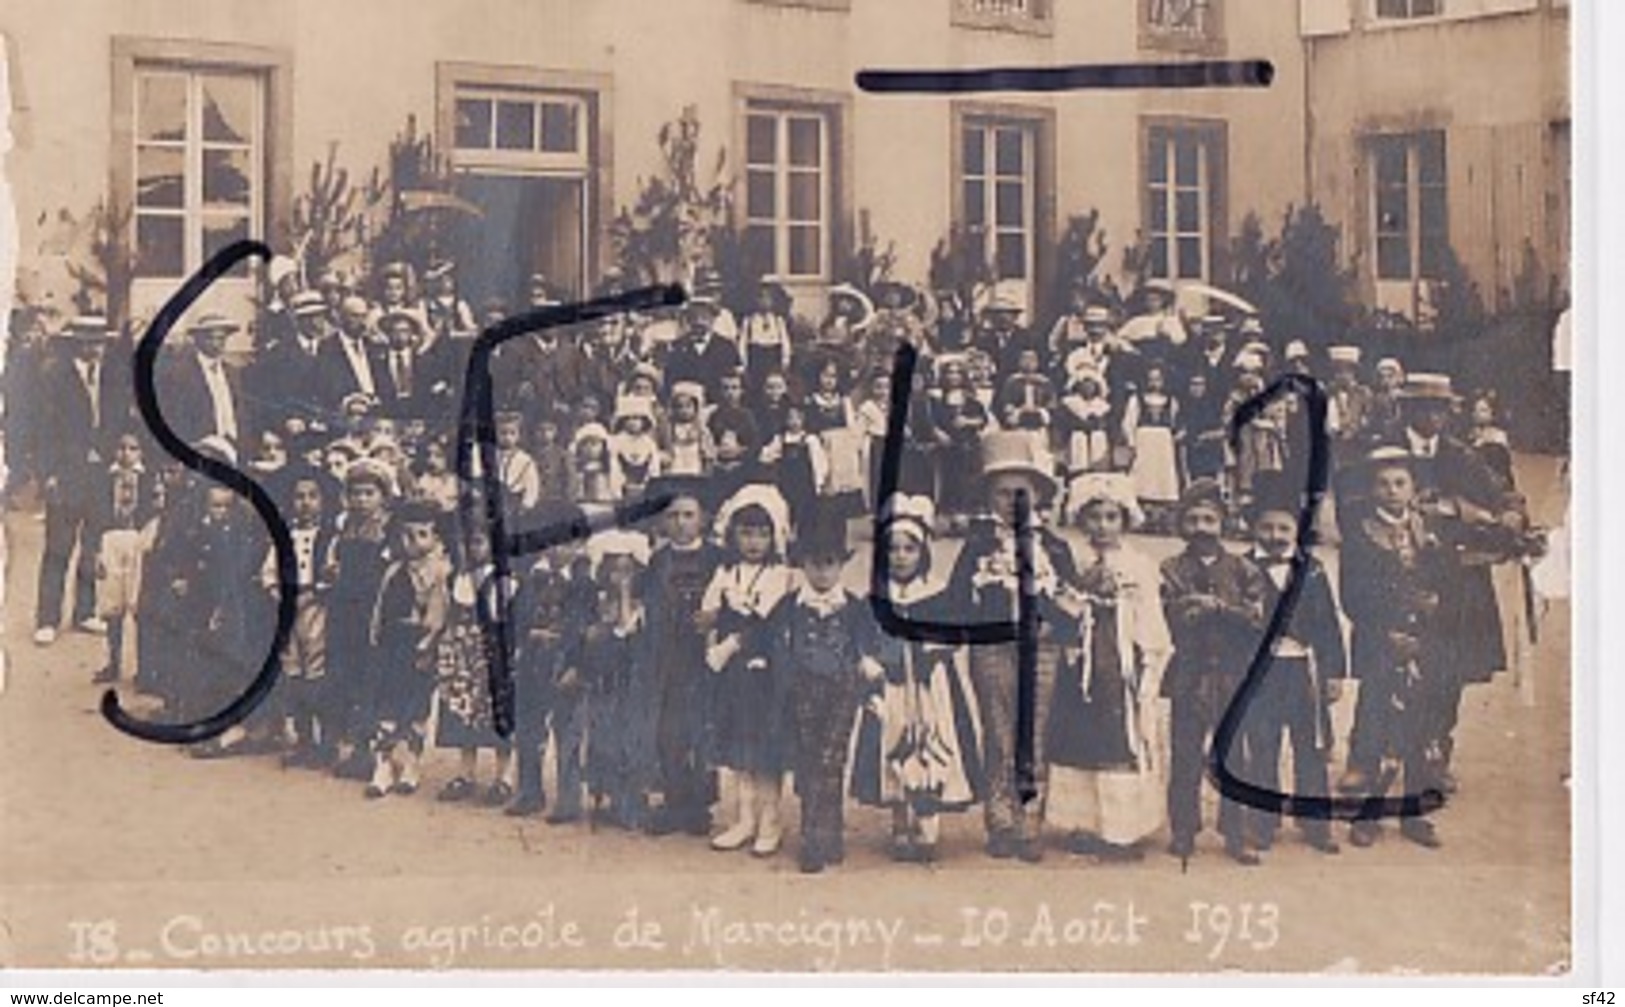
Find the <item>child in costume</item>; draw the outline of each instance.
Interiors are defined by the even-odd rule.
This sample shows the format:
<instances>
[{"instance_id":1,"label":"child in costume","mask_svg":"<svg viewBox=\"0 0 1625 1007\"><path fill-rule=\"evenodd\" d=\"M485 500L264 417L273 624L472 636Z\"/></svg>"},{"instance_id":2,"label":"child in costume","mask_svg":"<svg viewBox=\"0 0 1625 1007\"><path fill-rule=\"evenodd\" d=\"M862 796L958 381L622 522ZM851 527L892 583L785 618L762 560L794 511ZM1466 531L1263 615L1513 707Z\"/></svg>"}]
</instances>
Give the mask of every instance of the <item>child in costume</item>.
<instances>
[{"instance_id":1,"label":"child in costume","mask_svg":"<svg viewBox=\"0 0 1625 1007\"><path fill-rule=\"evenodd\" d=\"M400 507L393 522L400 554L385 572L368 630L375 654L371 710L375 718L372 742L373 773L364 795L375 800L391 793L409 797L420 784L420 763L438 663L439 644L448 619L451 564L445 553L441 529L442 514L424 502L408 502Z\"/></svg>"},{"instance_id":2,"label":"child in costume","mask_svg":"<svg viewBox=\"0 0 1625 1007\"><path fill-rule=\"evenodd\" d=\"M1070 851L1107 860L1137 860L1143 854L1139 844L1160 826L1164 818L1165 782L1160 684L1172 644L1160 603L1157 565L1125 541L1127 533L1142 521L1134 485L1127 475L1101 473L1077 481L1071 499L1072 519L1087 535L1077 583L1064 593L1063 606L1075 614L1076 640L1059 672L1047 730L1046 750L1050 763L1049 823L1068 831Z\"/></svg>"},{"instance_id":3,"label":"child in costume","mask_svg":"<svg viewBox=\"0 0 1625 1007\"><path fill-rule=\"evenodd\" d=\"M799 585L779 602L770 617L771 651L768 658L786 692L796 789L801 801L799 863L802 873L817 873L844 860L844 787L853 722L863 694L865 681L878 682L886 673L872 655L874 624L862 600L840 584L843 570L851 555L843 519L825 509L799 529L792 553L801 574Z\"/></svg>"},{"instance_id":4,"label":"child in costume","mask_svg":"<svg viewBox=\"0 0 1625 1007\"><path fill-rule=\"evenodd\" d=\"M740 488L720 509L716 520L729 553L709 584L700 608L708 625L707 666L716 674L715 755L719 767L729 770L733 779L735 811L732 823L712 840L713 848L725 851L749 847L756 856L775 855L783 841L780 811L783 777L791 756L786 742L782 672L771 664L770 613L795 586L795 573L785 562L788 534L788 507L776 489L759 483Z\"/></svg>"},{"instance_id":5,"label":"child in costume","mask_svg":"<svg viewBox=\"0 0 1625 1007\"><path fill-rule=\"evenodd\" d=\"M981 798L981 759L972 687L953 646L893 636L877 626L873 631L874 654L884 677L872 684L861 714L852 775L851 792L860 803L892 809L891 856L898 861L932 862L937 858L941 812L963 810ZM881 529L887 551L887 575L884 598L901 619L941 622L940 589L930 578L935 509L927 497L897 494L883 507Z\"/></svg>"}]
</instances>

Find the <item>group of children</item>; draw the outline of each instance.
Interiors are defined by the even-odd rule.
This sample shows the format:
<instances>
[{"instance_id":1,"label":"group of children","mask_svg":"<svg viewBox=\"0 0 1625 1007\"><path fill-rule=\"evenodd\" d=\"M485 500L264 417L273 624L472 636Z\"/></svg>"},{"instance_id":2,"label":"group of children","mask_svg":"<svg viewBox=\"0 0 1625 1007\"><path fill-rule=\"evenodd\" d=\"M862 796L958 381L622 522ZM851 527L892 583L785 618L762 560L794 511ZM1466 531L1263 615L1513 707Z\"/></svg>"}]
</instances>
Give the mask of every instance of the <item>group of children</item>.
<instances>
[{"instance_id":1,"label":"group of children","mask_svg":"<svg viewBox=\"0 0 1625 1007\"><path fill-rule=\"evenodd\" d=\"M296 613L277 690L251 721L192 751L204 757L276 749L287 767L334 771L375 799L416 793L430 744L456 752L456 769L435 794L566 824L586 816L626 829L708 836L714 848L772 856L783 845L787 778L800 798L800 865L813 872L842 862L846 796L892 810L892 856L922 862L938 857L942 813L982 805L990 855L1039 860L1046 827L1063 830L1074 853L1132 860L1166 823L1176 856L1195 852L1205 755L1294 568L1306 585L1262 686L1253 691L1227 766L1256 786L1275 791L1281 744L1291 738L1296 794L1328 794L1329 705L1349 673L1338 606L1324 567L1298 549L1302 481L1291 469L1296 411L1282 399L1230 441L1229 419L1276 371L1258 332L1232 357L1222 318L1185 325L1166 303L1121 327L1081 298L1042 341L1018 327L1019 307L996 300L976 320L922 310L909 289L890 284L878 305L838 288L825 324L805 334L770 288L738 324L703 284L676 320L614 316L584 329L521 336L498 349L490 448L459 444L445 416L349 394L316 437L306 417L268 417L244 466L286 515L295 563L284 570L264 528L239 497L191 472L144 462L140 437L123 436L98 499L98 584L109 629L104 683L124 678L125 622L139 616L136 683L177 720L218 711L257 671L279 600L291 592ZM1399 436L1404 373L1361 384L1356 350L1333 347L1330 423L1346 514L1342 597L1355 630L1355 675L1388 684L1362 691L1356 730L1364 791L1395 785L1377 769L1389 757L1425 781L1441 726L1406 716L1368 696L1414 687L1434 657L1423 644L1448 550L1401 486L1405 460L1389 458L1366 477L1368 449ZM500 505L506 531L599 524L617 502L660 499L659 535L625 527L499 562L488 528L465 517ZM1020 514L1035 522L1032 579L1041 630L1030 684L1015 642L958 644L912 627L1013 624L1018 616ZM880 463L893 409L891 351L906 342L925 355L909 404L896 494L882 501ZM1218 824L1231 859L1253 864L1274 839L1277 815L1224 800ZM885 576L858 593L849 529L872 514ZM1176 532L1186 549L1158 566L1128 540L1136 529ZM1474 409L1473 449L1506 453L1489 410ZM1305 839L1323 852L1338 849L1326 820L1305 820ZM237 466L237 445L209 437L197 449ZM443 283L441 320L473 316ZM1223 543L1241 528L1254 542L1243 556ZM1434 844L1426 820L1412 819L1405 835ZM1305 370L1301 344L1288 345L1285 370ZM551 803L542 786L549 751L556 781ZM496 731L497 710L513 710L513 731ZM460 341L472 326L442 327L441 340ZM484 501L488 465L501 499ZM495 760L482 784L480 752Z\"/></svg>"}]
</instances>

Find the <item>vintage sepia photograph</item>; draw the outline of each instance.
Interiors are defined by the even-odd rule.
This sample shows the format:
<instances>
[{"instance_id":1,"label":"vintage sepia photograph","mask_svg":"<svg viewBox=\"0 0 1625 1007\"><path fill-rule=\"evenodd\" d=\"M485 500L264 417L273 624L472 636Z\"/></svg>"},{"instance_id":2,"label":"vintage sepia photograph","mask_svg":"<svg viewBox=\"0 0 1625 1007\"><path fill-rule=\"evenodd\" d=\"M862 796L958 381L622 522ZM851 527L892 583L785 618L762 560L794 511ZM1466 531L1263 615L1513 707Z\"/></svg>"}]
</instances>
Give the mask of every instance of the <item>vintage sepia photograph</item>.
<instances>
[{"instance_id":1,"label":"vintage sepia photograph","mask_svg":"<svg viewBox=\"0 0 1625 1007\"><path fill-rule=\"evenodd\" d=\"M1554 977L1574 969L1571 760L1571 9L1555 0L7 0L0 31L0 969L198 970Z\"/></svg>"}]
</instances>

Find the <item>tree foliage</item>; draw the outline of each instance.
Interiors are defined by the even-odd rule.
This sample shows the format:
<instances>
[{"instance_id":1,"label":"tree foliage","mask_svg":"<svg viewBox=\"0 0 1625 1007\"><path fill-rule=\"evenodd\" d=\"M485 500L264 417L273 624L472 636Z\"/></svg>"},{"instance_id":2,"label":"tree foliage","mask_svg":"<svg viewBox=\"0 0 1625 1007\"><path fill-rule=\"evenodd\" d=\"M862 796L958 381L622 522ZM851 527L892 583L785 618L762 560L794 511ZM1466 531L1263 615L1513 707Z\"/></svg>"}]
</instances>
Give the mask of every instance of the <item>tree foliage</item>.
<instances>
[{"instance_id":1,"label":"tree foliage","mask_svg":"<svg viewBox=\"0 0 1625 1007\"><path fill-rule=\"evenodd\" d=\"M622 209L608 228L618 264L630 284L686 282L700 266L720 267L717 254L720 235L732 227L732 200L725 149L719 148L709 171L703 176L700 168L701 126L695 106L686 106L678 118L663 125L658 134L663 169L656 175L640 180L640 193L631 207ZM746 259L744 248L728 247L730 257Z\"/></svg>"}]
</instances>

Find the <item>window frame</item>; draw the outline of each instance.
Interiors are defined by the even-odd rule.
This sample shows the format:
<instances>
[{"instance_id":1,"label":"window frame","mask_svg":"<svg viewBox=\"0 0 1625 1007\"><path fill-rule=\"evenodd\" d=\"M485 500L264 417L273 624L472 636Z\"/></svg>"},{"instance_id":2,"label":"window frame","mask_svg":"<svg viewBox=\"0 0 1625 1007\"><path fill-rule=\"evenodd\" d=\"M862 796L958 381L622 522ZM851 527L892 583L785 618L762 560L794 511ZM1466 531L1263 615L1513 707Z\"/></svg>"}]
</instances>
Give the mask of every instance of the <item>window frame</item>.
<instances>
[{"instance_id":1,"label":"window frame","mask_svg":"<svg viewBox=\"0 0 1625 1007\"><path fill-rule=\"evenodd\" d=\"M1384 27L1429 24L1448 18L1450 14L1448 8L1450 0L1398 0L1406 5L1407 13L1401 15L1383 14L1381 10L1384 0L1369 0L1366 12L1368 23L1374 26ZM1436 8L1430 13L1414 13L1414 7L1420 3L1432 3Z\"/></svg>"},{"instance_id":2,"label":"window frame","mask_svg":"<svg viewBox=\"0 0 1625 1007\"><path fill-rule=\"evenodd\" d=\"M253 158L257 185L250 217L250 237L281 247L287 245L292 194L292 53L284 48L204 41L115 36L111 40L110 148L108 184L110 203L129 218L121 238L130 267L130 290L109 290L107 310L116 317L136 302L145 302L157 287L177 287L202 264L189 261L195 251L201 257L201 172L198 176L198 239L195 250L191 238L183 234L183 276L136 276L136 206L139 81L142 73L172 68L194 81L199 74L215 73L252 75L259 79L257 157ZM247 276L225 277L215 284L229 292L247 293L260 274L260 263L250 262ZM200 136L196 140L200 158L204 143Z\"/></svg>"},{"instance_id":3,"label":"window frame","mask_svg":"<svg viewBox=\"0 0 1625 1007\"><path fill-rule=\"evenodd\" d=\"M970 234L965 196L968 178L964 157L966 130L973 127L1018 127L1028 132L1031 156L1026 165L1032 181L1027 197L1030 226L1028 274L1024 281L1029 313L1041 303L1051 277L1057 215L1056 158L1057 115L1053 107L967 100L952 102L949 183L952 225L962 234ZM994 242L989 248L991 265L997 266L996 224ZM1000 279L1001 286L1012 281ZM984 172L983 178L996 178ZM991 205L996 206L996 192Z\"/></svg>"},{"instance_id":4,"label":"window frame","mask_svg":"<svg viewBox=\"0 0 1625 1007\"><path fill-rule=\"evenodd\" d=\"M585 186L584 206L583 282L587 290L596 289L613 255L606 229L615 216L614 78L606 73L549 69L507 64L441 61L435 63L435 136L450 139L436 148L444 152L453 174L463 172L580 178ZM568 97L582 101L586 117L578 126L587 146L579 155L570 157L542 152L456 147L457 100L463 95L483 93L534 95L539 103L546 97Z\"/></svg>"},{"instance_id":5,"label":"window frame","mask_svg":"<svg viewBox=\"0 0 1625 1007\"><path fill-rule=\"evenodd\" d=\"M261 73L221 67L139 62L134 67L131 114L135 125L130 154L132 159L131 238L131 279L146 282L180 282L198 271L205 260L205 234L210 218L237 220L247 217L249 238L265 232L265 207L266 81ZM251 134L246 145L211 141L204 135L203 89L205 78L238 78L252 82L254 94ZM185 88L185 135L178 141L144 139L140 134L140 105L143 81L164 77L180 78ZM211 210L205 196L205 165L209 151L248 151L250 195L246 212ZM179 150L182 155L182 199L179 207L142 207L139 203L141 155L145 150ZM142 216L181 220L181 267L178 274L142 275L139 271L140 223Z\"/></svg>"},{"instance_id":6,"label":"window frame","mask_svg":"<svg viewBox=\"0 0 1625 1007\"><path fill-rule=\"evenodd\" d=\"M1364 189L1369 208L1366 232L1372 281L1377 285L1392 288L1406 286L1416 290L1442 279L1437 268L1450 248L1450 178L1449 133L1441 127L1372 133L1364 137L1363 156L1369 177ZM1382 148L1389 143L1403 151L1405 160L1406 223L1403 231L1384 231L1380 211L1379 187L1383 185L1378 162ZM1405 240L1409 276L1388 276L1384 274L1381 250L1383 241L1402 234ZM1427 187L1440 190L1443 208L1442 229L1436 233L1426 227L1422 212L1423 192ZM1441 160L1438 182L1424 184L1422 177L1422 143L1435 136L1440 148ZM1438 257L1430 267L1424 244L1430 234L1438 244L1433 250Z\"/></svg>"},{"instance_id":7,"label":"window frame","mask_svg":"<svg viewBox=\"0 0 1625 1007\"><path fill-rule=\"evenodd\" d=\"M1141 240L1150 277L1213 282L1226 275L1228 263L1229 215L1228 140L1229 127L1227 120L1154 116L1141 119L1139 187L1141 204ZM1152 182L1153 144L1161 133L1194 137L1198 143L1199 215L1203 276L1195 277L1176 275L1179 262L1178 237L1192 233L1179 230L1175 145L1170 144L1165 155L1168 173L1162 183ZM1153 228L1153 212L1157 198L1154 188L1166 189L1167 229L1160 232ZM1162 266L1166 273L1160 273L1151 256L1157 234L1164 234L1168 242Z\"/></svg>"},{"instance_id":8,"label":"window frame","mask_svg":"<svg viewBox=\"0 0 1625 1007\"><path fill-rule=\"evenodd\" d=\"M852 96L842 92L749 83L734 84L733 146L738 167L734 181L734 225L744 240L752 227L768 224L768 219L750 215L749 184L753 169L748 142L751 116L772 116L775 124L773 260L763 277L793 289L823 288L835 282L853 227L849 194L853 191L852 140ZM789 161L788 142L789 122L796 117L817 119L820 123L820 270L816 273L790 274L790 232L796 224L789 216L789 177L797 172Z\"/></svg>"}]
</instances>

